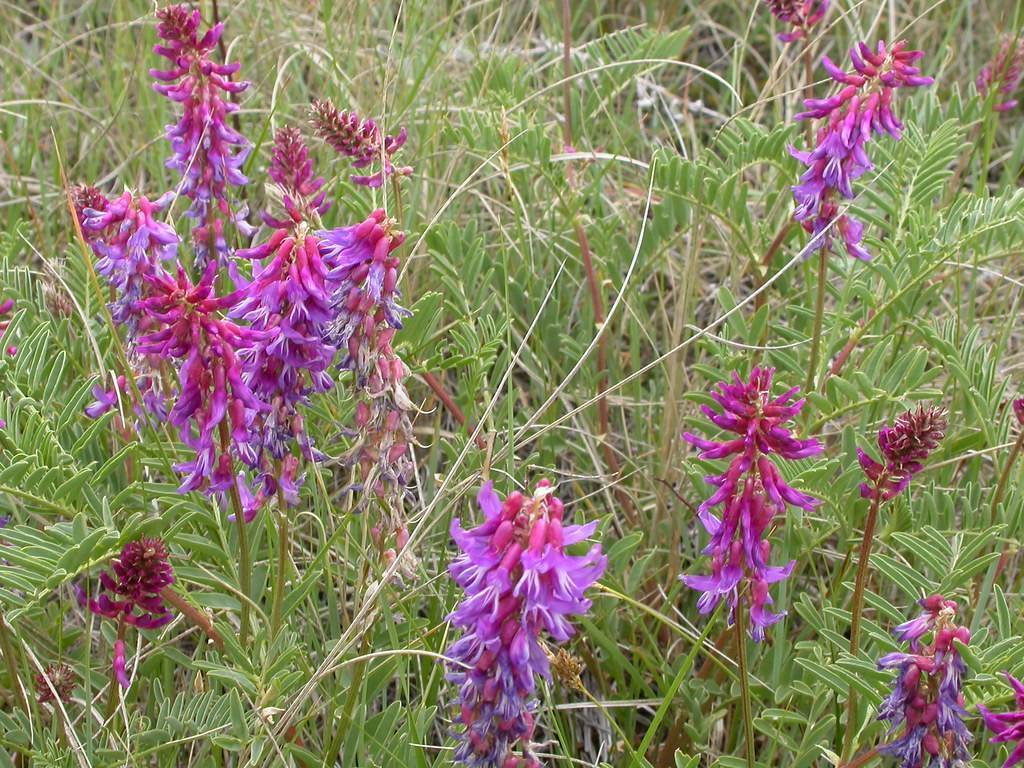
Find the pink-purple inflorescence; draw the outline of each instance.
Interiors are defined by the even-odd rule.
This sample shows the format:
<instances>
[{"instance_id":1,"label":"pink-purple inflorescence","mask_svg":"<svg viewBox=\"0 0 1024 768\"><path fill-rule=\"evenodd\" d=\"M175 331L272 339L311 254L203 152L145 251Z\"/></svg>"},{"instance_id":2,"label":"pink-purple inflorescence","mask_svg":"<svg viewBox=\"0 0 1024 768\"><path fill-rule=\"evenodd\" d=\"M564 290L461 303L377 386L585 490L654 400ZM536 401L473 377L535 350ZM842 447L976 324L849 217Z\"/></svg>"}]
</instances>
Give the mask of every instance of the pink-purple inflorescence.
<instances>
[{"instance_id":1,"label":"pink-purple inflorescence","mask_svg":"<svg viewBox=\"0 0 1024 768\"><path fill-rule=\"evenodd\" d=\"M992 108L998 112L1008 112L1018 105L1018 100L1015 95L1024 76L1024 36L1004 37L992 60L983 67L976 78L976 85L980 94L986 98L991 91L995 91L997 101Z\"/></svg>"},{"instance_id":2,"label":"pink-purple inflorescence","mask_svg":"<svg viewBox=\"0 0 1024 768\"><path fill-rule=\"evenodd\" d=\"M706 405L701 410L715 426L738 436L731 439L708 440L686 432L683 438L701 450L700 457L706 461L733 457L725 472L706 476L706 481L718 489L698 507L699 518L712 539L704 551L712 557L712 572L708 575L681 577L689 587L703 592L697 607L706 615L724 598L734 614L743 582L749 582L751 636L760 642L767 628L785 614L769 612L769 586L789 576L795 562L780 567L768 565L771 547L766 537L777 516L785 513L788 505L811 511L819 501L790 487L782 477L773 456L792 461L820 454L823 446L813 438L801 440L793 436L787 424L802 409L804 399L794 400L800 388L793 388L773 398L770 394L775 369L755 367L746 382L734 373L732 383L723 382L710 394L722 409L721 413ZM711 511L721 505L721 519Z\"/></svg>"},{"instance_id":3,"label":"pink-purple inflorescence","mask_svg":"<svg viewBox=\"0 0 1024 768\"><path fill-rule=\"evenodd\" d=\"M858 448L859 462L869 481L860 485L862 497L886 501L899 494L908 486L912 477L923 469L923 462L938 446L945 434L947 419L945 411L935 407L926 407L922 405L915 410L908 410L897 418L893 426L885 426L879 431L878 442L882 463L874 460L863 450Z\"/></svg>"},{"instance_id":4,"label":"pink-purple inflorescence","mask_svg":"<svg viewBox=\"0 0 1024 768\"><path fill-rule=\"evenodd\" d=\"M828 11L830 0L766 0L769 10L779 21L788 26L790 30L777 34L778 39L783 42L793 42L808 36L812 27L822 20Z\"/></svg>"},{"instance_id":5,"label":"pink-purple inflorescence","mask_svg":"<svg viewBox=\"0 0 1024 768\"><path fill-rule=\"evenodd\" d=\"M181 362L179 372L180 390L168 418L179 430L183 441L196 452L194 459L176 466L185 476L180 488L182 492L200 489L210 492L228 490L234 482L233 463L234 458L252 459L257 441L249 427L254 414L269 410L244 380L242 360L239 353L263 338L264 332L237 324L221 316L222 311L234 305L237 299L233 293L219 298L215 293L216 262L210 262L201 280L194 284L180 265L175 278L166 273L151 278L151 296L139 302L140 307L154 322L154 328L137 342L139 352Z\"/></svg>"},{"instance_id":6,"label":"pink-purple inflorescence","mask_svg":"<svg viewBox=\"0 0 1024 768\"><path fill-rule=\"evenodd\" d=\"M453 578L466 594L449 619L464 633L449 649L449 680L459 686L460 697L456 722L463 726L454 758L457 763L476 768L537 768L541 764L530 749L536 704L534 697L537 676L550 679L549 661L541 640L542 631L549 642L563 643L575 633L569 617L586 613L592 604L584 593L602 574L608 562L597 543L582 555L567 555L566 548L591 536L597 524L565 525L564 507L548 481L539 482L532 498L515 491L502 502L489 482L482 487L477 498L485 519L481 525L466 531L458 519L452 520L451 533L462 554L448 567Z\"/></svg>"},{"instance_id":7,"label":"pink-purple inflorescence","mask_svg":"<svg viewBox=\"0 0 1024 768\"><path fill-rule=\"evenodd\" d=\"M878 747L878 752L895 758L901 768L923 768L927 766L964 766L971 760L967 745L972 738L963 720L966 714L961 687L966 668L954 641L967 645L970 641L970 630L956 623L957 605L937 594L919 601L925 612L916 619L901 625L896 630L897 637L910 644L910 652L891 652L878 660L878 669L896 669L898 673L892 692L879 707L877 719L889 723L889 737L900 731L897 739Z\"/></svg>"},{"instance_id":8,"label":"pink-purple inflorescence","mask_svg":"<svg viewBox=\"0 0 1024 768\"><path fill-rule=\"evenodd\" d=\"M1015 702L1015 709L1004 713L995 713L980 704L978 709L983 718L986 727L994 733L990 740L993 743L1014 744L1002 768L1009 768L1024 761L1024 684L1008 673L1004 673L1008 683L1013 690Z\"/></svg>"},{"instance_id":9,"label":"pink-purple inflorescence","mask_svg":"<svg viewBox=\"0 0 1024 768\"><path fill-rule=\"evenodd\" d=\"M166 625L173 617L160 593L175 581L165 544L161 539L144 537L126 544L119 556L111 562L111 571L100 572L100 593L88 603L90 611L117 621L119 626L114 655L114 668L119 684L125 688L129 687L122 627L129 624L139 629L153 629Z\"/></svg>"},{"instance_id":10,"label":"pink-purple inflorescence","mask_svg":"<svg viewBox=\"0 0 1024 768\"><path fill-rule=\"evenodd\" d=\"M397 136L384 135L374 120L360 118L356 113L340 111L328 100L313 101L311 108L311 121L318 135L337 152L351 159L354 168L361 169L376 163L382 163L382 170L370 175L353 175L350 179L354 184L377 188L391 175L403 176L411 174L413 169L408 166L396 167L391 158L407 141L407 130L402 127Z\"/></svg>"},{"instance_id":11,"label":"pink-purple inflorescence","mask_svg":"<svg viewBox=\"0 0 1024 768\"><path fill-rule=\"evenodd\" d=\"M227 123L227 116L238 109L238 105L224 97L229 94L236 94L248 88L248 83L230 79L240 68L239 63L221 64L214 61L212 55L223 32L223 24L218 24L201 33L200 11L184 5L173 5L156 11L159 21L158 32L162 42L154 47L154 52L171 61L171 67L166 70L153 69L149 72L158 82L153 85L156 91L182 105L182 116L176 124L168 126L166 135L172 146L173 153L166 165L182 174L182 181L179 192L192 202L187 214L195 221L193 237L197 265L202 269L210 258L224 259L228 251L223 222L236 219L228 200L228 187L244 185L247 181L241 169L251 147L246 139Z\"/></svg>"},{"instance_id":12,"label":"pink-purple inflorescence","mask_svg":"<svg viewBox=\"0 0 1024 768\"><path fill-rule=\"evenodd\" d=\"M827 99L805 99L805 111L796 116L797 120L817 119L823 121L817 132L815 147L806 152L790 147L791 154L807 167L793 191L796 204L794 217L812 235L811 250L832 249L833 238L838 235L850 256L867 261L872 257L862 244L863 223L851 216L840 212L841 201L854 199L852 182L874 167L866 150L872 135L885 133L899 141L903 127L893 111L894 92L899 88L929 85L933 78L923 76L914 64L923 56L923 52L906 50L906 41L895 42L890 48L880 41L875 50L863 43L849 50L854 72L845 72L824 55L823 66L832 79L842 87Z\"/></svg>"}]
</instances>

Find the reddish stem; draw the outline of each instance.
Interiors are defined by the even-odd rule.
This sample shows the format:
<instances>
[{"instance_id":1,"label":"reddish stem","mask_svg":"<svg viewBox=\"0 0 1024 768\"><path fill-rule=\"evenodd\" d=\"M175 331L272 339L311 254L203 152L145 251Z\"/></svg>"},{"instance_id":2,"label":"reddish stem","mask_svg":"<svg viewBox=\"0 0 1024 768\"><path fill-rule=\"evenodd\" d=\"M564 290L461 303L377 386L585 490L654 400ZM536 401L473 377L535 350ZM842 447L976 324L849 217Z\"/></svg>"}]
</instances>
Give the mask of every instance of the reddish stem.
<instances>
[{"instance_id":1,"label":"reddish stem","mask_svg":"<svg viewBox=\"0 0 1024 768\"><path fill-rule=\"evenodd\" d=\"M183 597L168 586L161 590L160 595L165 601L173 606L178 610L196 626L208 635L218 649L223 651L224 647L223 638L214 626L212 619L206 612L194 606Z\"/></svg>"},{"instance_id":2,"label":"reddish stem","mask_svg":"<svg viewBox=\"0 0 1024 768\"><path fill-rule=\"evenodd\" d=\"M465 426L469 432L472 432L476 426L468 422L464 414L440 381L431 372L423 372L422 376L424 380L435 394L440 402L443 404L460 426ZM482 437L478 435L475 442L478 448L482 450L487 447Z\"/></svg>"}]
</instances>

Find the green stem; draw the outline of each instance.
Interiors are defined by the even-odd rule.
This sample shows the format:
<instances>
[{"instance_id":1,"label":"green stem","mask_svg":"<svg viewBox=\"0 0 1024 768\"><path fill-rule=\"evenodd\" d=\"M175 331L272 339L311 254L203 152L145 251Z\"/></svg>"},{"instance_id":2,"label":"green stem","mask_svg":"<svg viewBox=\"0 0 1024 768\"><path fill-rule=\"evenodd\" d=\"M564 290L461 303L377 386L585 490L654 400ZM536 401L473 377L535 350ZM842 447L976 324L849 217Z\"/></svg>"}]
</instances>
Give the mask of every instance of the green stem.
<instances>
[{"instance_id":1,"label":"green stem","mask_svg":"<svg viewBox=\"0 0 1024 768\"><path fill-rule=\"evenodd\" d=\"M341 745L342 738L349 730L352 713L358 700L367 661L363 660L355 664L352 680L348 690L348 695L342 713L340 722L335 729L335 733L327 750L324 754L324 768L334 763L328 762L337 758ZM367 645L364 640L363 648L366 649Z\"/></svg>"},{"instance_id":2,"label":"green stem","mask_svg":"<svg viewBox=\"0 0 1024 768\"><path fill-rule=\"evenodd\" d=\"M741 693L741 702L744 731L746 761L748 768L755 768L755 749L751 699L749 681L749 674L746 655L746 595L741 593L737 601L734 619L734 624L737 660Z\"/></svg>"},{"instance_id":3,"label":"green stem","mask_svg":"<svg viewBox=\"0 0 1024 768\"><path fill-rule=\"evenodd\" d=\"M809 392L813 390L820 352L820 346L823 323L823 319L827 272L827 248L819 248L818 279L814 323L811 350L804 392Z\"/></svg>"},{"instance_id":4,"label":"green stem","mask_svg":"<svg viewBox=\"0 0 1024 768\"><path fill-rule=\"evenodd\" d=\"M229 488L229 496L238 531L239 543L239 567L238 571L239 587L242 595L240 620L239 641L243 647L247 644L250 627L250 611L252 576L251 558L247 533L247 525L237 485L233 481ZM230 445L230 438L227 427L227 422L222 420L219 426L219 433L221 444L221 449L224 454L229 455ZM232 467L232 478L235 472Z\"/></svg>"},{"instance_id":5,"label":"green stem","mask_svg":"<svg viewBox=\"0 0 1024 768\"><path fill-rule=\"evenodd\" d=\"M998 507L1003 498L1008 481L1013 467L1024 445L1024 430L1023 428L1009 455L1005 465L1001 473L995 490L993 496L991 508L991 524L994 526L996 522Z\"/></svg>"},{"instance_id":6,"label":"green stem","mask_svg":"<svg viewBox=\"0 0 1024 768\"><path fill-rule=\"evenodd\" d=\"M850 654L856 658L859 650L860 631L865 590L870 556L881 500L881 490L887 479L883 473L876 481L874 488L874 495L865 525L859 553L853 600L851 608ZM846 730L844 739L843 760L847 757L853 744L853 737L856 729L853 720L856 707L856 694L852 686L848 693Z\"/></svg>"},{"instance_id":7,"label":"green stem","mask_svg":"<svg viewBox=\"0 0 1024 768\"><path fill-rule=\"evenodd\" d=\"M9 629L5 619L0 614L0 651L3 655L7 669L14 698L30 720L32 716L24 690L20 682L20 677Z\"/></svg>"},{"instance_id":8,"label":"green stem","mask_svg":"<svg viewBox=\"0 0 1024 768\"><path fill-rule=\"evenodd\" d=\"M283 599L289 550L289 523L287 507L280 481L281 468L279 464L278 473L277 503L278 507L278 558L276 579L273 592L273 601L271 617L271 639L275 638L281 626Z\"/></svg>"}]
</instances>

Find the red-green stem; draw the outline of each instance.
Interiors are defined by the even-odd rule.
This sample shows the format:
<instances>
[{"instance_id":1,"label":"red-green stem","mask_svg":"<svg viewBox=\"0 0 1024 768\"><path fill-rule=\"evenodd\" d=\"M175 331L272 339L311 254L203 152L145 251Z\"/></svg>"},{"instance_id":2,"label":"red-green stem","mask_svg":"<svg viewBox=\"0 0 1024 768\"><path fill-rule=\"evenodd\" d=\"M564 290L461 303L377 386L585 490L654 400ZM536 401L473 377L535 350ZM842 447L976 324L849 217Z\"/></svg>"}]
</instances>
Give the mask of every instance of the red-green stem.
<instances>
[{"instance_id":1,"label":"red-green stem","mask_svg":"<svg viewBox=\"0 0 1024 768\"><path fill-rule=\"evenodd\" d=\"M173 606L208 636L220 651L224 648L223 638L214 626L210 616L204 611L194 606L169 586L160 591L160 595L165 601Z\"/></svg>"},{"instance_id":2,"label":"red-green stem","mask_svg":"<svg viewBox=\"0 0 1024 768\"><path fill-rule=\"evenodd\" d=\"M818 276L817 292L811 350L804 392L811 392L813 388L819 359L827 276L827 261L828 249L823 247L819 249Z\"/></svg>"},{"instance_id":3,"label":"red-green stem","mask_svg":"<svg viewBox=\"0 0 1024 768\"><path fill-rule=\"evenodd\" d=\"M1022 429L1020 435L1012 448L1001 473L994 492L991 507L991 524L995 525L998 511L998 507L1002 500L1013 467L1024 446L1024 429Z\"/></svg>"},{"instance_id":4,"label":"red-green stem","mask_svg":"<svg viewBox=\"0 0 1024 768\"><path fill-rule=\"evenodd\" d=\"M847 763L841 763L839 768L859 768L878 755L878 748L874 747L853 759Z\"/></svg>"},{"instance_id":5,"label":"red-green stem","mask_svg":"<svg viewBox=\"0 0 1024 768\"><path fill-rule=\"evenodd\" d=\"M880 506L882 489L887 479L884 473L875 482L873 498L866 521L859 552L858 563L851 609L850 654L856 658L859 650L860 630L870 554ZM856 724L852 722L855 714L856 704L856 694L852 686L848 693L846 730L844 739L843 758L847 756L852 746Z\"/></svg>"},{"instance_id":6,"label":"red-green stem","mask_svg":"<svg viewBox=\"0 0 1024 768\"><path fill-rule=\"evenodd\" d=\"M284 594L289 550L289 523L287 505L280 482L281 468L279 463L278 470L277 497L278 517L278 557L276 579L273 591L273 600L271 616L271 639L275 638L281 626L283 599Z\"/></svg>"},{"instance_id":7,"label":"red-green stem","mask_svg":"<svg viewBox=\"0 0 1024 768\"><path fill-rule=\"evenodd\" d=\"M239 540L239 585L241 592L241 607L239 640L242 647L247 644L250 626L250 593L252 581L251 562L247 532L247 525L237 485L233 481L229 488L229 496L237 527ZM222 420L219 426L219 435L221 443L221 449L224 454L230 455L230 438L227 427L227 422ZM232 478L235 472L232 467Z\"/></svg>"},{"instance_id":8,"label":"red-green stem","mask_svg":"<svg viewBox=\"0 0 1024 768\"><path fill-rule=\"evenodd\" d=\"M746 761L748 768L755 768L755 749L749 677L746 654L746 595L741 593L737 601L734 618L735 641L741 696L741 704L744 732Z\"/></svg>"},{"instance_id":9,"label":"red-green stem","mask_svg":"<svg viewBox=\"0 0 1024 768\"><path fill-rule=\"evenodd\" d=\"M4 618L0 614L0 651L3 655L6 664L14 698L30 720L32 716L28 702L20 682L20 677L13 644L11 640L9 628Z\"/></svg>"}]
</instances>

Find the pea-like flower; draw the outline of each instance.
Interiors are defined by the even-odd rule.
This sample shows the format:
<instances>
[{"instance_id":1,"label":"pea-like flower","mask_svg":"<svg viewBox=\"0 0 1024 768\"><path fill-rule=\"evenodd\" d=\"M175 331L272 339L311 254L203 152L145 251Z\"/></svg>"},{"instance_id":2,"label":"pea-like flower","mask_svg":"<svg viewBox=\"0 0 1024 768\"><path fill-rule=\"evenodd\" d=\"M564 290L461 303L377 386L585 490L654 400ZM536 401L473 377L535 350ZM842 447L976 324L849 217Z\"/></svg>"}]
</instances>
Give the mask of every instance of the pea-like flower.
<instances>
[{"instance_id":1,"label":"pea-like flower","mask_svg":"<svg viewBox=\"0 0 1024 768\"><path fill-rule=\"evenodd\" d=\"M1008 112L1018 105L1016 92L1024 75L1024 35L1003 37L995 56L981 70L976 79L976 85L980 94L985 98L994 89L997 94L997 103L992 107L995 112Z\"/></svg>"},{"instance_id":2,"label":"pea-like flower","mask_svg":"<svg viewBox=\"0 0 1024 768\"><path fill-rule=\"evenodd\" d=\"M686 432L683 438L701 450L700 459L715 460L733 456L726 471L708 476L704 479L717 490L698 507L699 518L712 539L703 552L712 556L712 572L707 575L681 577L688 586L703 593L697 604L701 613L709 613L725 598L734 614L742 584L749 581L751 633L756 641L764 638L765 629L785 614L770 612L769 586L789 576L795 562L779 567L768 566L771 546L766 537L778 514L784 514L788 504L810 511L820 502L785 483L772 456L793 461L819 454L823 450L818 440L794 438L787 424L801 409L805 400L794 400L799 388L793 388L773 398L770 393L775 369L755 367L745 383L735 372L731 383L723 382L710 394L723 410L702 406L703 412L714 425L737 436L732 439L708 440ZM721 519L710 510L722 506Z\"/></svg>"},{"instance_id":3,"label":"pea-like flower","mask_svg":"<svg viewBox=\"0 0 1024 768\"><path fill-rule=\"evenodd\" d=\"M515 491L502 502L488 481L477 496L485 521L474 529L464 529L459 519L452 520L451 533L462 554L448 567L453 578L466 594L449 619L464 632L449 650L449 680L459 686L460 703L456 721L464 727L453 759L460 764L481 768L536 767L540 765L528 746L534 730L535 692L537 676L550 680L549 660L542 644L542 632L549 642L564 643L575 633L569 617L587 614L592 604L584 593L602 574L608 562L597 543L582 555L569 555L565 549L592 536L597 524L567 525L564 521L564 507L548 481L540 481L532 498Z\"/></svg>"},{"instance_id":4,"label":"pea-like flower","mask_svg":"<svg viewBox=\"0 0 1024 768\"><path fill-rule=\"evenodd\" d=\"M141 629L153 629L167 624L173 617L160 594L163 589L174 582L174 574L164 542L157 538L143 538L125 544L119 556L111 562L110 571L103 571L100 575L100 585L103 591L89 602L89 607L94 613L124 622Z\"/></svg>"},{"instance_id":5,"label":"pea-like flower","mask_svg":"<svg viewBox=\"0 0 1024 768\"><path fill-rule=\"evenodd\" d=\"M166 164L182 176L179 192L192 202L187 214L197 222L192 232L198 266L204 267L208 259L226 257L228 247L224 232L224 221L234 219L228 200L228 186L241 186L248 182L241 169L250 149L248 141L227 123L227 116L238 110L238 105L225 98L225 94L238 94L250 84L230 79L240 68L240 63L220 64L214 61L213 53L223 32L223 24L218 24L201 33L200 11L184 5L172 5L157 11L159 35L162 42L154 47L154 52L171 61L170 70L151 69L150 73L158 82L153 86L156 91L182 106L182 115L177 123L168 126L166 136L174 151Z\"/></svg>"},{"instance_id":6,"label":"pea-like flower","mask_svg":"<svg viewBox=\"0 0 1024 768\"><path fill-rule=\"evenodd\" d=\"M896 669L898 673L892 693L879 707L878 719L889 723L891 736L900 731L898 738L879 747L877 752L896 758L900 768L922 768L933 765L949 766L966 765L971 759L966 745L973 739L963 720L967 714L961 689L966 666L957 649L954 640L966 645L971 641L968 628L955 624L956 609L954 604L937 595L927 599L935 606L941 606L929 620L932 642L925 644L919 643L924 633L915 634L910 653L896 652L887 654L877 661L879 669ZM897 635L906 634L905 624L897 629Z\"/></svg>"},{"instance_id":7,"label":"pea-like flower","mask_svg":"<svg viewBox=\"0 0 1024 768\"><path fill-rule=\"evenodd\" d=\"M923 462L938 446L945 434L947 419L945 411L935 407L926 407L922 405L915 410L909 410L897 418L893 426L885 426L878 433L878 443L883 462L879 464L862 449L858 449L859 463L870 481L860 485L861 495L866 498L889 500L907 488L912 477L923 469Z\"/></svg>"},{"instance_id":8,"label":"pea-like flower","mask_svg":"<svg viewBox=\"0 0 1024 768\"><path fill-rule=\"evenodd\" d=\"M1024 684L1008 673L1004 673L1008 683L1013 690L1015 702L1015 708L1011 711L1000 713L994 713L981 705L977 706L987 728L995 734L990 740L993 744L1004 743L1011 744L1015 743L1002 767L1009 768L1024 761Z\"/></svg>"},{"instance_id":9,"label":"pea-like flower","mask_svg":"<svg viewBox=\"0 0 1024 768\"><path fill-rule=\"evenodd\" d=\"M354 175L350 177L352 183L373 188L380 187L390 175L407 176L414 170L409 166L395 167L391 158L407 141L407 130L403 127L396 136L384 135L373 119L362 119L354 112L340 111L328 100L313 101L311 108L311 121L318 135L338 153L351 159L354 168L361 169L376 163L382 163L382 170L370 175Z\"/></svg>"},{"instance_id":10,"label":"pea-like flower","mask_svg":"<svg viewBox=\"0 0 1024 768\"><path fill-rule=\"evenodd\" d=\"M789 26L789 30L778 34L778 39L783 42L793 42L808 36L812 27L822 20L829 9L829 0L766 0L770 12L781 22Z\"/></svg>"},{"instance_id":11,"label":"pea-like flower","mask_svg":"<svg viewBox=\"0 0 1024 768\"><path fill-rule=\"evenodd\" d=\"M812 236L811 250L832 249L832 239L838 234L850 256L869 261L872 255L862 246L863 224L852 216L840 213L841 201L854 199L852 182L874 167L867 153L867 146L873 134L887 133L896 140L900 139L903 127L894 112L894 93L901 88L927 85L933 82L932 78L921 75L914 63L924 56L923 52L906 50L906 41L899 41L888 47L881 40L874 51L863 42L849 50L854 72L845 72L824 55L822 67L841 88L827 99L805 99L805 111L796 116L797 120L817 119L823 121L816 134L816 145L806 152L790 147L791 154L807 167L793 191L796 204L794 217Z\"/></svg>"}]
</instances>

